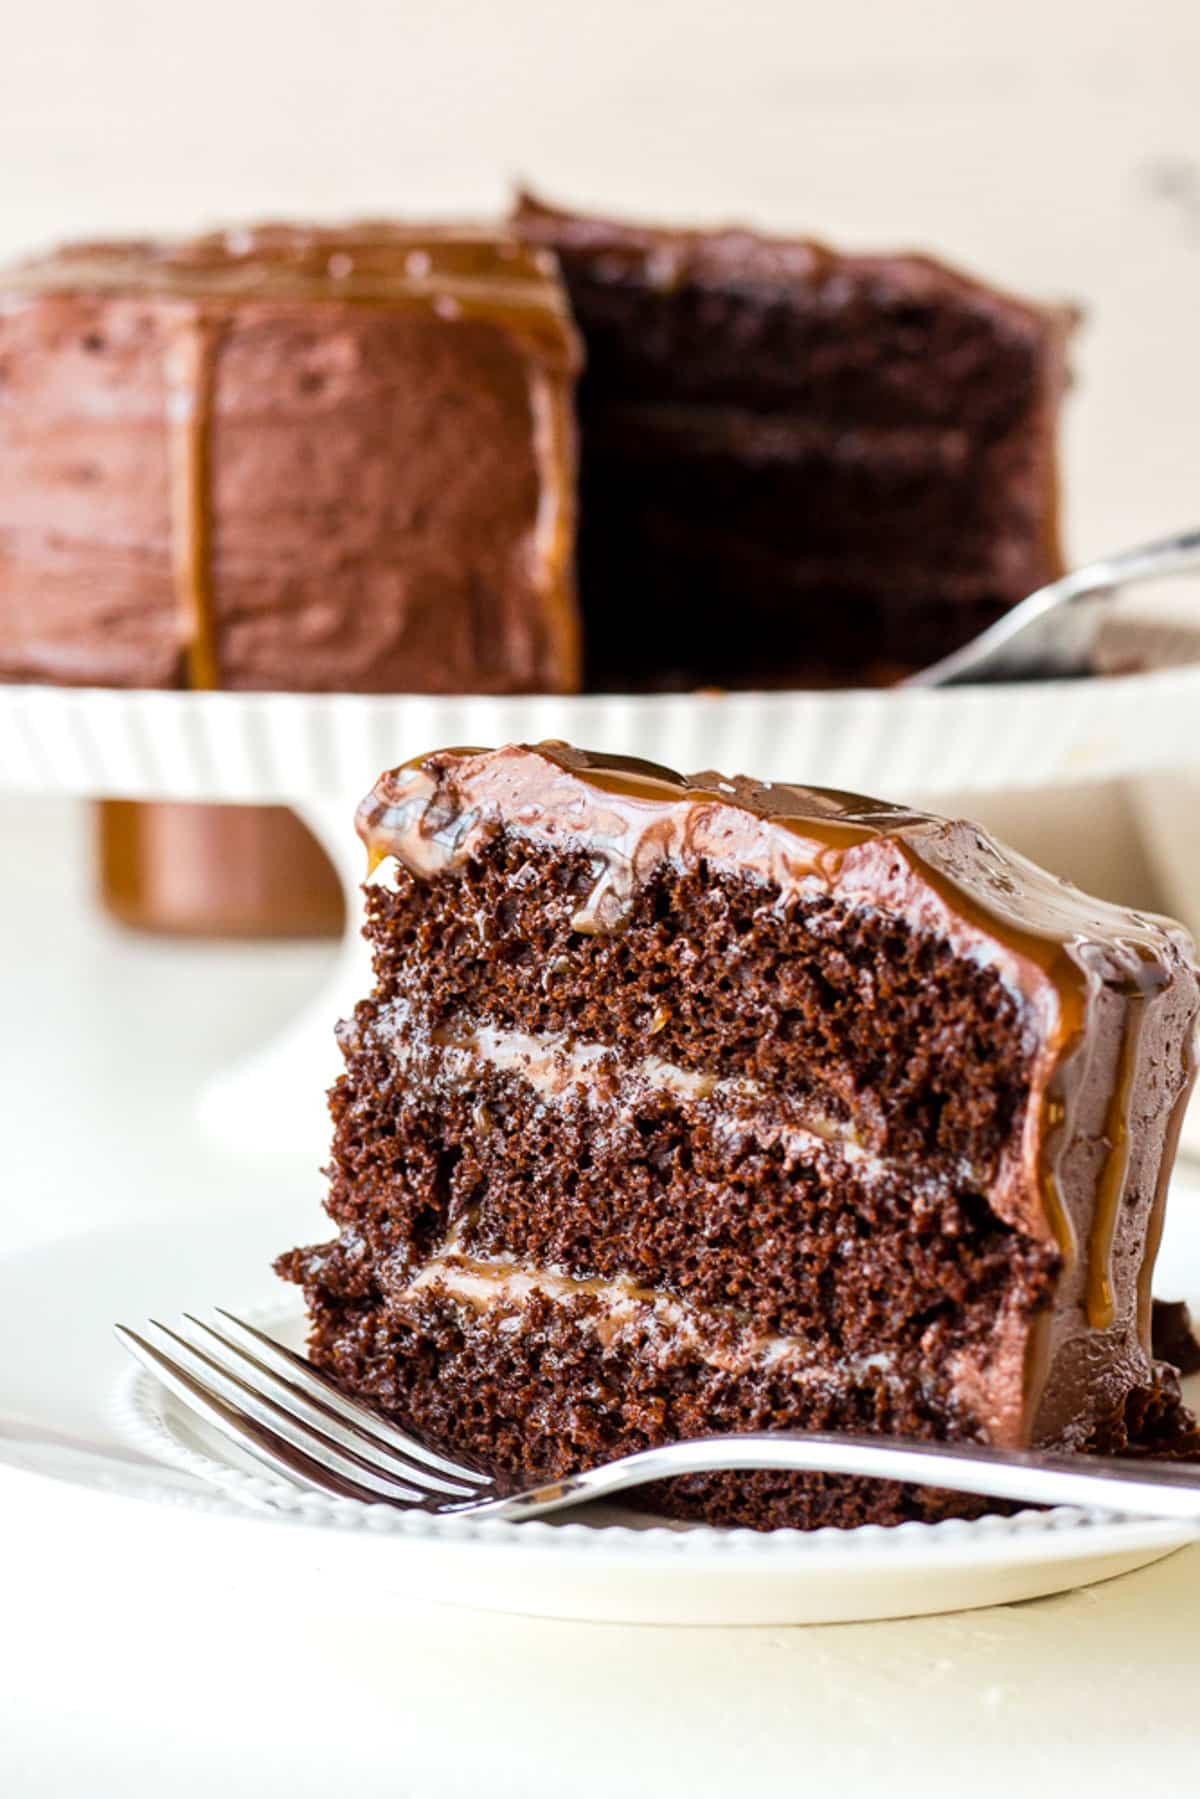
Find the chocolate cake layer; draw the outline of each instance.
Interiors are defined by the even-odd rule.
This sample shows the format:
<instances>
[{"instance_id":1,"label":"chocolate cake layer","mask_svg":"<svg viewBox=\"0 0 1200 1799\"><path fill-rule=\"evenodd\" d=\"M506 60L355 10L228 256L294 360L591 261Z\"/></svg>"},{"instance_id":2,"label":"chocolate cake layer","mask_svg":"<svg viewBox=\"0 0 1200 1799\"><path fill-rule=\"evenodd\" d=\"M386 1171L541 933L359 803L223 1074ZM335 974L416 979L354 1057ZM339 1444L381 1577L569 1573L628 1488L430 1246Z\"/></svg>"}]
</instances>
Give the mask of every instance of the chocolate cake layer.
<instances>
[{"instance_id":1,"label":"chocolate cake layer","mask_svg":"<svg viewBox=\"0 0 1200 1799\"><path fill-rule=\"evenodd\" d=\"M747 1368L704 1362L664 1336L647 1313L613 1330L601 1308L584 1299L565 1305L539 1290L523 1307L461 1303L448 1291L420 1290L406 1307L382 1307L370 1297L341 1303L331 1299L318 1277L308 1279L312 1353L351 1390L433 1439L523 1483L535 1470L549 1478L660 1443L712 1432L805 1428L930 1439L982 1437L969 1418L956 1414L945 1384L932 1380L897 1382L880 1366L833 1367L801 1383L788 1366ZM636 1496L638 1506L717 1524L807 1529L973 1517L993 1507L968 1495L869 1480L764 1473L689 1477L645 1489ZM1158 1370L1113 1413L1098 1421L1083 1448L1098 1453L1198 1454L1200 1445L1171 1370ZM280 1263L289 1278L306 1278L299 1254Z\"/></svg>"},{"instance_id":2,"label":"chocolate cake layer","mask_svg":"<svg viewBox=\"0 0 1200 1799\"><path fill-rule=\"evenodd\" d=\"M760 1331L862 1351L899 1343L910 1349L954 1307L954 1327L993 1324L1014 1280L1048 1293L1059 1257L1000 1223L976 1191L870 1154L814 1121L798 1124L780 1107L715 1088L704 1095L662 1083L665 1065L622 1070L614 1051L600 1053L585 1076L565 1066L557 1091L504 1046L508 1033L494 1032L488 1052L439 1047L411 1013L374 1015L361 1007L352 1044L343 1038L351 1081L391 1121L388 1134L363 1132L363 1107L336 1108L335 1171L327 1208L349 1242L350 1268L357 1269L364 1248L382 1288L406 1280L413 1264L453 1239L455 1257L492 1264L525 1260L579 1280L632 1281L711 1309L726 1307Z\"/></svg>"},{"instance_id":3,"label":"chocolate cake layer","mask_svg":"<svg viewBox=\"0 0 1200 1799\"><path fill-rule=\"evenodd\" d=\"M844 255L812 241L772 239L744 230L672 231L571 214L522 196L512 222L525 241L556 251L587 346L588 367L578 395L582 438L580 574L589 684L607 687L890 679L962 642L1059 571L1054 440L1070 314L1010 297L925 256Z\"/></svg>"},{"instance_id":4,"label":"chocolate cake layer","mask_svg":"<svg viewBox=\"0 0 1200 1799\"><path fill-rule=\"evenodd\" d=\"M0 280L0 677L81 683L256 688L510 692L573 689L579 680L579 644L572 569L575 480L572 392L579 350L551 259L501 234L364 225L337 230L270 227L176 244L92 244L8 271Z\"/></svg>"},{"instance_id":5,"label":"chocolate cake layer","mask_svg":"<svg viewBox=\"0 0 1200 1799\"><path fill-rule=\"evenodd\" d=\"M280 1259L280 1271L304 1284L313 1316L312 1353L358 1391L508 1474L533 1476L704 1429L811 1426L1099 1448L1185 1435L1190 1427L1151 1352L1149 1281L1177 1124L1190 1086L1200 983L1178 928L1089 901L972 828L841 794L703 777L548 746L440 753L384 776L359 815L374 865L395 858L394 878L368 890L377 987L340 1033L347 1071L332 1094L335 1134L329 1205L339 1238ZM799 1524L936 1514L961 1502L858 1484L763 1480L699 1482L659 1500L716 1520Z\"/></svg>"},{"instance_id":6,"label":"chocolate cake layer","mask_svg":"<svg viewBox=\"0 0 1200 1799\"><path fill-rule=\"evenodd\" d=\"M1011 996L995 974L898 922L841 902L816 882L789 908L763 906L762 883L667 861L642 885L618 930L581 928L581 905L597 884L592 854L505 838L482 846L452 884L368 891L369 929L385 948L378 972L380 999L404 999L420 980L434 1028L477 1014L530 1033L567 1034L606 1044L644 1036L658 1057L705 1078L759 1081L775 1093L809 1101L834 1122L850 1119L864 1145L991 1175L1025 1093L1022 1022ZM977 1078L968 1090L958 1081L954 1051L971 1048ZM714 979L701 987L688 977L700 953L714 968ZM602 913L621 906L611 886L595 903ZM464 904L480 924L472 934L461 929ZM864 1062L875 1077L863 1088Z\"/></svg>"}]
</instances>

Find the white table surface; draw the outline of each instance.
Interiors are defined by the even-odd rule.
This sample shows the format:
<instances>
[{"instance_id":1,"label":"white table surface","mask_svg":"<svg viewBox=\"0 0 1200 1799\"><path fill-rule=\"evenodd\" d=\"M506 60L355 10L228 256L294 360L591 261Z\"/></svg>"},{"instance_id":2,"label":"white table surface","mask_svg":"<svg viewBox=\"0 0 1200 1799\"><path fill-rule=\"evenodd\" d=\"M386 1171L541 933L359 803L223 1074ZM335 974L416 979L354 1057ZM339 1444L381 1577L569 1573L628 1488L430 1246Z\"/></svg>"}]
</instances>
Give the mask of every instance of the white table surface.
<instances>
[{"instance_id":1,"label":"white table surface","mask_svg":"<svg viewBox=\"0 0 1200 1799\"><path fill-rule=\"evenodd\" d=\"M682 218L735 214L857 245L926 244L1029 292L1082 298L1089 310L1067 426L1068 538L1079 557L1195 520L1200 373L1194 344L1200 284L1200 17L1192 0L1023 0L992 8L945 0L685 4L685 0L608 0L603 8L492 0L216 0L188 9L133 0L46 0L6 20L0 81L0 256L73 234L184 227L261 214L487 211L516 174L565 199ZM689 1632L526 1622L480 1614L346 1612L313 1569L306 1603L263 1618L244 1595L188 1579L153 1591L133 1567L97 1567L86 1541L62 1541L49 1518L19 1543L6 1539L0 1595L0 1792L13 1798L380 1794L722 1795L748 1788L785 1793L987 1796L1074 1786L1094 1799L1131 1791L1191 1792L1199 1771L1200 1549L1098 1589L1003 1610L909 1622L789 1631ZM100 923L86 902L77 813L0 805L0 1077L5 1130L0 1239L7 1250L131 1215L162 1217L196 1203L234 1212L250 1182L294 1193L300 1241L321 1189L315 1168L284 1157L237 1163L197 1138L188 1113L195 1084L301 1002L324 951L167 945L124 936ZM132 1089L144 1100L136 1135L124 1123Z\"/></svg>"}]
</instances>

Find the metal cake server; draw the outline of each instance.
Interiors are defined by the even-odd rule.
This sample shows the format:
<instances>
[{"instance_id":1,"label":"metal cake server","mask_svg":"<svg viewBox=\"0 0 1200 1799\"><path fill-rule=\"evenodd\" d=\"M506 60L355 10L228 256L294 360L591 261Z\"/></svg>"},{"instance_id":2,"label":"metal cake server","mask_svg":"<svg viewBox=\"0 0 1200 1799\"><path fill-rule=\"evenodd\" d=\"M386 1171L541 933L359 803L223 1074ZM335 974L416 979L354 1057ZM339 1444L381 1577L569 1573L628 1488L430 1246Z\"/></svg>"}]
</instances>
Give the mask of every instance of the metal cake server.
<instances>
[{"instance_id":1,"label":"metal cake server","mask_svg":"<svg viewBox=\"0 0 1200 1799\"><path fill-rule=\"evenodd\" d=\"M1102 631L1112 618L1111 602L1119 590L1136 582L1200 570L1200 529L1192 529L1087 565L1034 592L971 642L902 682L905 687L941 687L971 683L1070 677L1097 672L1096 650ZM1193 630L1173 626L1164 633L1151 625L1144 652L1154 664L1200 661L1200 615Z\"/></svg>"},{"instance_id":2,"label":"metal cake server","mask_svg":"<svg viewBox=\"0 0 1200 1799\"><path fill-rule=\"evenodd\" d=\"M156 1343L120 1324L114 1328L121 1343L182 1404L228 1441L292 1483L333 1497L437 1515L522 1521L683 1474L771 1469L862 1476L934 1486L1010 1501L1102 1509L1122 1514L1200 1524L1200 1467L876 1438L785 1431L697 1438L644 1451L516 1493L504 1491L492 1476L467 1462L452 1460L343 1393L330 1376L255 1327L217 1308L218 1325L187 1316L179 1333L152 1321Z\"/></svg>"}]
</instances>

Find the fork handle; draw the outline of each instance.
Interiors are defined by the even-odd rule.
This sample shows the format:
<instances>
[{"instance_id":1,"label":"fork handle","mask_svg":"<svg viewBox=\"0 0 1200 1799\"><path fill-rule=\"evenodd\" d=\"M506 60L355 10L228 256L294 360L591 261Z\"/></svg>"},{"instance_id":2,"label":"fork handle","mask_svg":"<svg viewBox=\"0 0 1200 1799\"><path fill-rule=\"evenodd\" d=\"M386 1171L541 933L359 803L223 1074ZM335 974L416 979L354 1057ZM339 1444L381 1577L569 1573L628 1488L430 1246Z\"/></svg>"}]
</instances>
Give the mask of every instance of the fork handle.
<instances>
[{"instance_id":1,"label":"fork handle","mask_svg":"<svg viewBox=\"0 0 1200 1799\"><path fill-rule=\"evenodd\" d=\"M1200 1525L1200 1467L1096 1457L850 1436L783 1431L697 1438L648 1450L502 1498L454 1509L476 1516L521 1520L615 1494L643 1484L691 1473L778 1470L867 1477L937 1487L1003 1500L1053 1506L1066 1505Z\"/></svg>"}]
</instances>

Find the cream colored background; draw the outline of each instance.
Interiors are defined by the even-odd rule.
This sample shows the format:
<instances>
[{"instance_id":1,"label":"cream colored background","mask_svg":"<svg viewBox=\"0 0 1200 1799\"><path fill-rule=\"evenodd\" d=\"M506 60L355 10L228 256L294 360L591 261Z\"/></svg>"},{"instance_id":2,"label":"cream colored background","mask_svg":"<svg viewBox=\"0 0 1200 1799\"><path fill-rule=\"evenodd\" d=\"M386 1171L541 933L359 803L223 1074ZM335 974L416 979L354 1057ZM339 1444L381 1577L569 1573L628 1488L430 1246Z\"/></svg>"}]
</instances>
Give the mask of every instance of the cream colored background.
<instances>
[{"instance_id":1,"label":"cream colored background","mask_svg":"<svg viewBox=\"0 0 1200 1799\"><path fill-rule=\"evenodd\" d=\"M737 216L863 246L932 246L1018 288L1083 301L1090 321L1076 348L1080 386L1069 415L1069 541L1080 556L1191 520L1200 501L1194 430L1200 410L1200 360L1191 355L1200 308L1200 9L1193 0L911 0L747 0L743 5L617 0L601 5L535 0L241 0L180 5L174 0L6 0L0 76L0 254L17 253L69 234L168 229L265 214L477 213L501 207L514 176L569 200L688 220Z\"/></svg>"},{"instance_id":2,"label":"cream colored background","mask_svg":"<svg viewBox=\"0 0 1200 1799\"><path fill-rule=\"evenodd\" d=\"M928 245L1032 293L1079 298L1089 309L1068 425L1069 543L1081 557L1199 517L1200 9L1195 0L820 1L543 3L509 0L405 4L0 0L0 254L16 254L71 234L179 228L261 214L490 211L522 174L554 197L691 220L734 215L860 245ZM5 1623L0 1635L0 1790L16 1799L178 1794L470 1793L725 1794L761 1785L777 1792L1009 1795L1077 1782L1094 1799L1145 1788L1180 1795L1195 1784L1200 1550L1095 1592L995 1612L909 1624L698 1636L409 1614L343 1630L335 1594L280 1618L262 1617L245 1594L145 1592L135 1570L89 1570L86 1547L13 1535L5 1531ZM3 1090L12 1106L0 1224L5 1249L134 1212L201 1203L236 1209L243 1183L285 1179L278 1166L236 1169L187 1133L191 1083L297 1001L315 971L311 953L146 946L106 930L87 909L79 854L61 860L66 821L8 803L3 810ZM1137 882L1137 839L1120 834L1125 795L1059 800L1026 825L1042 855L1117 856L1120 880ZM119 1112L131 1083L142 1082L146 1139L129 1141ZM159 1058L165 999L191 1030ZM65 1567L69 1586L61 1611L46 1596ZM293 1175L310 1204L314 1174Z\"/></svg>"}]
</instances>

